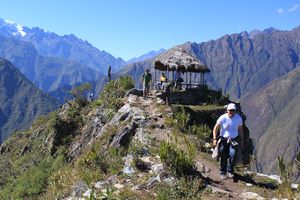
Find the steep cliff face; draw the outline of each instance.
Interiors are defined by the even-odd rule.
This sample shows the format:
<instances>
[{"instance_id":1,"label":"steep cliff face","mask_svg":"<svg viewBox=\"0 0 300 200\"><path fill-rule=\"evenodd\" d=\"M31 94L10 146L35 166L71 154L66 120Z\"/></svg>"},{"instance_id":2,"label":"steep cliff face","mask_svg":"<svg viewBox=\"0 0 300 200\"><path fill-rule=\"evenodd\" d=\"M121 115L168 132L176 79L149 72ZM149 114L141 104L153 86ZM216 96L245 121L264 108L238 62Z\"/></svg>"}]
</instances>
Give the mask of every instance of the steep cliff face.
<instances>
[{"instance_id":1,"label":"steep cliff face","mask_svg":"<svg viewBox=\"0 0 300 200\"><path fill-rule=\"evenodd\" d=\"M251 130L251 134L256 144L257 168L260 171L266 173L276 173L277 159L278 156L282 156L289 162L294 160L300 151L299 138L300 138L299 129L300 109L299 111L300 95L300 68L298 67L286 75L278 79L273 81L266 86L256 92L245 96L241 101L243 109L247 116L249 116L248 120L249 129Z\"/></svg>"}]
</instances>

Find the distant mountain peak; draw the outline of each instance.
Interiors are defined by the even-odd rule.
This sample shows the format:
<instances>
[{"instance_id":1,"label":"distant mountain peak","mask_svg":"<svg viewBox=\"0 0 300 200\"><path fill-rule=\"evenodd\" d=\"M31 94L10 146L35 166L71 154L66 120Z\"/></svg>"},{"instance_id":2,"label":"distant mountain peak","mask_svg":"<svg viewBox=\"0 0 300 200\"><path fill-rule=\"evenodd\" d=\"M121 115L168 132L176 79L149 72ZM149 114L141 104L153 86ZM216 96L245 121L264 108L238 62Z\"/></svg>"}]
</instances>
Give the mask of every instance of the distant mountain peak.
<instances>
[{"instance_id":1,"label":"distant mountain peak","mask_svg":"<svg viewBox=\"0 0 300 200\"><path fill-rule=\"evenodd\" d=\"M50 57L57 57L69 60L75 61L83 65L85 65L104 74L107 70L110 65L112 68L113 72L118 70L125 65L125 61L122 59L117 59L109 53L103 50L102 51L95 47L87 41L85 41L77 37L73 34L65 35L61 36L53 32L44 30L44 29L37 27L31 27L22 26L10 20L5 20L0 18L0 33L7 37L11 38L15 38L32 43L40 55Z\"/></svg>"},{"instance_id":2,"label":"distant mountain peak","mask_svg":"<svg viewBox=\"0 0 300 200\"><path fill-rule=\"evenodd\" d=\"M239 34L243 37L249 37L251 35L246 31L244 31Z\"/></svg>"},{"instance_id":3,"label":"distant mountain peak","mask_svg":"<svg viewBox=\"0 0 300 200\"><path fill-rule=\"evenodd\" d=\"M130 64L135 62L139 62L145 60L150 59L156 56L165 51L165 49L161 48L161 49L157 51L153 50L141 56L137 57L135 57L127 61L127 64Z\"/></svg>"},{"instance_id":4,"label":"distant mountain peak","mask_svg":"<svg viewBox=\"0 0 300 200\"><path fill-rule=\"evenodd\" d=\"M262 31L258 29L255 29L249 32L249 37L252 38L257 35L259 34L272 33L280 31L280 30L277 29L273 27L268 27L270 28L265 29Z\"/></svg>"},{"instance_id":5,"label":"distant mountain peak","mask_svg":"<svg viewBox=\"0 0 300 200\"><path fill-rule=\"evenodd\" d=\"M265 29L261 32L266 33L271 33L279 31L279 30L273 27L272 27Z\"/></svg>"},{"instance_id":6,"label":"distant mountain peak","mask_svg":"<svg viewBox=\"0 0 300 200\"><path fill-rule=\"evenodd\" d=\"M249 37L252 38L256 35L260 34L261 32L261 30L255 29L249 32Z\"/></svg>"},{"instance_id":7,"label":"distant mountain peak","mask_svg":"<svg viewBox=\"0 0 300 200\"><path fill-rule=\"evenodd\" d=\"M7 27L8 31L14 36L19 36L23 37L27 34L24 30L22 25L18 24L11 20L8 20L0 18L0 29L2 29L2 27Z\"/></svg>"}]
</instances>

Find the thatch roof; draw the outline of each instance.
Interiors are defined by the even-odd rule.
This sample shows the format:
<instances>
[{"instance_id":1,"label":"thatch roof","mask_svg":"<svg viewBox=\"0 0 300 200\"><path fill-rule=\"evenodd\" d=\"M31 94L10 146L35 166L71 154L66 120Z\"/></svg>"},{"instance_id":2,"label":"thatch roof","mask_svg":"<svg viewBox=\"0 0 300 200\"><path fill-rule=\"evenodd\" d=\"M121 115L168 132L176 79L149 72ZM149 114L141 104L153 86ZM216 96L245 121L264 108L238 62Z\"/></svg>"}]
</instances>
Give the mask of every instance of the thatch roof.
<instances>
[{"instance_id":1,"label":"thatch roof","mask_svg":"<svg viewBox=\"0 0 300 200\"><path fill-rule=\"evenodd\" d=\"M174 48L164 52L155 58L155 64L154 68L163 71L168 71L166 70L172 71L176 71L178 70L184 72L196 72L203 73L211 71L202 62L191 55L184 49L179 47Z\"/></svg>"}]
</instances>

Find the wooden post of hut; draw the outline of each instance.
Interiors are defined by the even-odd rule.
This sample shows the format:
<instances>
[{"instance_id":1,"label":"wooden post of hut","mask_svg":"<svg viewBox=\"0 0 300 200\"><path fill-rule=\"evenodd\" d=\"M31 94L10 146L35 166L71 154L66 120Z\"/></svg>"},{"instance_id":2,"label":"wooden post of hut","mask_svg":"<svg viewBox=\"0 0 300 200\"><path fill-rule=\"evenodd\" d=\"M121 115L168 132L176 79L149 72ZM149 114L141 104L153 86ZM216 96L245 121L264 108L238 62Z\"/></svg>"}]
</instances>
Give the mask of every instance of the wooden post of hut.
<instances>
[{"instance_id":1,"label":"wooden post of hut","mask_svg":"<svg viewBox=\"0 0 300 200\"><path fill-rule=\"evenodd\" d=\"M188 72L186 70L186 88L188 88Z\"/></svg>"},{"instance_id":2,"label":"wooden post of hut","mask_svg":"<svg viewBox=\"0 0 300 200\"><path fill-rule=\"evenodd\" d=\"M204 83L204 73L202 72L200 73L201 79L201 84L203 87Z\"/></svg>"},{"instance_id":3,"label":"wooden post of hut","mask_svg":"<svg viewBox=\"0 0 300 200\"><path fill-rule=\"evenodd\" d=\"M190 70L190 81L189 79L190 86L190 90L192 87L192 80L191 82L192 76L192 72Z\"/></svg>"},{"instance_id":4,"label":"wooden post of hut","mask_svg":"<svg viewBox=\"0 0 300 200\"><path fill-rule=\"evenodd\" d=\"M156 90L156 69L154 67L154 90Z\"/></svg>"},{"instance_id":5,"label":"wooden post of hut","mask_svg":"<svg viewBox=\"0 0 300 200\"><path fill-rule=\"evenodd\" d=\"M167 67L167 76L168 80L170 80L169 77L169 71Z\"/></svg>"}]
</instances>

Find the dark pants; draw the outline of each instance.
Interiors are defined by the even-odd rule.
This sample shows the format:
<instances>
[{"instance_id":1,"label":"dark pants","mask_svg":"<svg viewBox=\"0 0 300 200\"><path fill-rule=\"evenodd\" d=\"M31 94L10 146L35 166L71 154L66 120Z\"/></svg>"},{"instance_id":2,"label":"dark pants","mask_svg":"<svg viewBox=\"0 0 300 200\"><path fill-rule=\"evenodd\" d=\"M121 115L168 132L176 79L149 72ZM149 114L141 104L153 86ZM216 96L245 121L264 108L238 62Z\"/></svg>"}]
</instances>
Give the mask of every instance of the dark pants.
<instances>
[{"instance_id":1,"label":"dark pants","mask_svg":"<svg viewBox=\"0 0 300 200\"><path fill-rule=\"evenodd\" d=\"M232 173L234 172L234 165L235 165L237 149L238 145L233 145L236 140L237 139L230 139L233 141L230 141L226 138L221 138L220 149L220 171L221 175L225 175L227 172Z\"/></svg>"}]
</instances>

